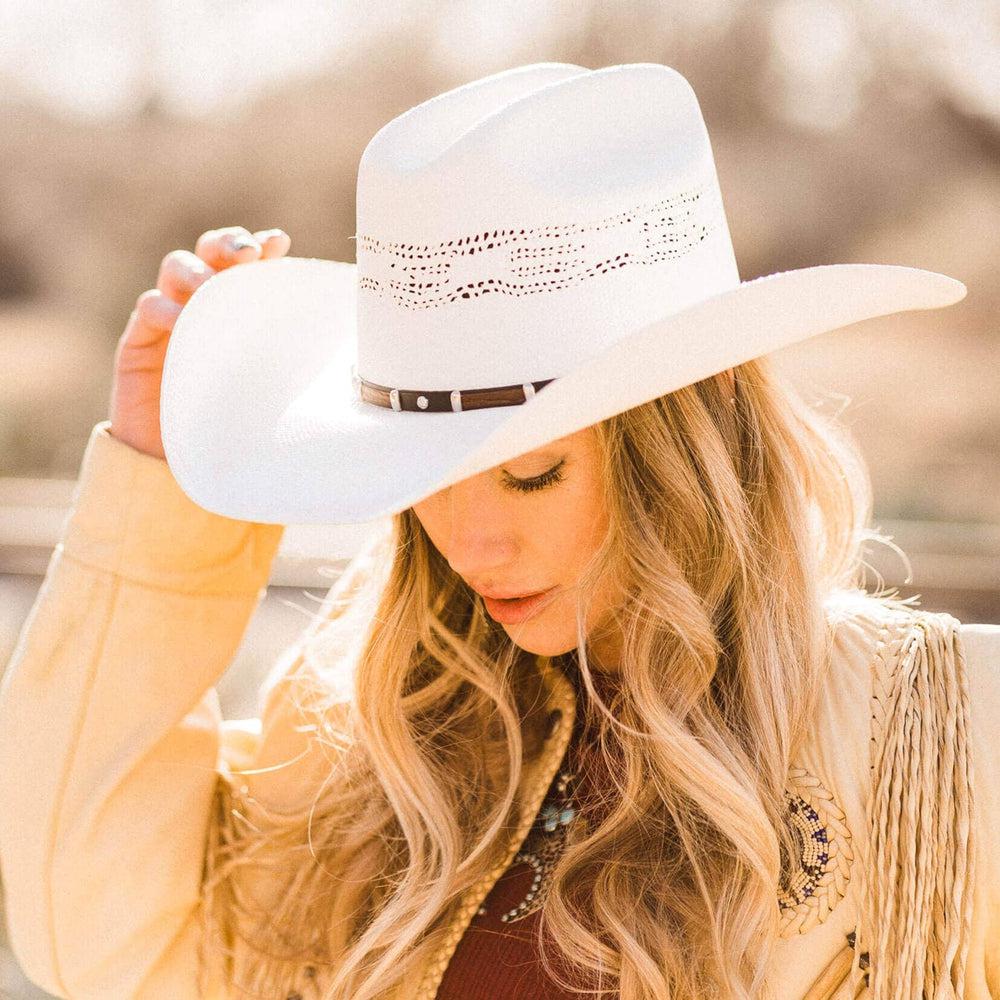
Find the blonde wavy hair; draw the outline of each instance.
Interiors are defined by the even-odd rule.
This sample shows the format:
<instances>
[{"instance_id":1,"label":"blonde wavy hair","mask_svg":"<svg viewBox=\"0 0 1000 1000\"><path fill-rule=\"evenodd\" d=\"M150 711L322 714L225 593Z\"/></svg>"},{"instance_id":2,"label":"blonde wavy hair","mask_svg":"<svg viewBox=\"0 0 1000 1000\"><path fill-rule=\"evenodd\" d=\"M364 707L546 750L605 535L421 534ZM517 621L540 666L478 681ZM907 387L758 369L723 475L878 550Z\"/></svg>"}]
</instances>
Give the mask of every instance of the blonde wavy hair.
<instances>
[{"instance_id":1,"label":"blonde wavy hair","mask_svg":"<svg viewBox=\"0 0 1000 1000\"><path fill-rule=\"evenodd\" d=\"M608 791L557 862L538 925L543 963L564 988L637 1000L758 996L779 924L778 893L787 859L799 857L796 835L786 820L785 787L790 761L806 737L832 641L822 603L835 589L863 589L863 541L886 539L866 526L871 514L871 483L853 437L838 420L805 403L764 357L703 380L597 423L610 528L579 586L577 647L551 661L575 680L602 776L592 784ZM328 969L324 1000L374 1000L387 995L434 951L464 892L497 863L516 818L521 761L538 752L544 738L540 678L535 656L517 648L436 549L409 508L337 580L300 656L300 709L310 714L330 763L329 777L296 815L260 816L240 796L234 780L218 781L218 811L204 884L206 930L214 956L244 955L242 968L226 967L244 995L285 998L306 962ZM596 583L609 571L628 597L616 612L623 636L620 682L606 702L589 664L583 624ZM261 906L240 889L239 872L265 868L280 889Z\"/></svg>"}]
</instances>

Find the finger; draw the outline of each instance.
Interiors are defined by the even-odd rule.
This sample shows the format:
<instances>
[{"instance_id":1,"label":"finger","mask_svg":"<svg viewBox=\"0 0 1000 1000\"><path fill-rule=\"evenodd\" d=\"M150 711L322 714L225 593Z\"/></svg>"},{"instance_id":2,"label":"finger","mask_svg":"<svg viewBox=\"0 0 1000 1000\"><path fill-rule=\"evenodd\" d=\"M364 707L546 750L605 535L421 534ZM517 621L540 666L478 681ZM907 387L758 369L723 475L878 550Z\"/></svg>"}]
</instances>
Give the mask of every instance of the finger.
<instances>
[{"instance_id":1,"label":"finger","mask_svg":"<svg viewBox=\"0 0 1000 1000\"><path fill-rule=\"evenodd\" d=\"M246 228L236 226L207 231L200 236L196 244L195 253L210 266L217 271L224 269L239 263L245 263L259 258L262 249L260 244Z\"/></svg>"},{"instance_id":2,"label":"finger","mask_svg":"<svg viewBox=\"0 0 1000 1000\"><path fill-rule=\"evenodd\" d=\"M274 258L284 256L289 251L291 240L287 233L278 228L256 231L252 235L262 244L262 258Z\"/></svg>"},{"instance_id":3,"label":"finger","mask_svg":"<svg viewBox=\"0 0 1000 1000\"><path fill-rule=\"evenodd\" d=\"M158 339L173 329L174 324L183 307L158 289L151 289L144 292L139 296L126 328L126 333L130 342L139 345L149 343Z\"/></svg>"},{"instance_id":4,"label":"finger","mask_svg":"<svg viewBox=\"0 0 1000 1000\"><path fill-rule=\"evenodd\" d=\"M186 250L176 250L167 254L162 260L157 279L156 288L181 305L185 304L196 289L215 273L215 269L211 267L195 254Z\"/></svg>"},{"instance_id":5,"label":"finger","mask_svg":"<svg viewBox=\"0 0 1000 1000\"><path fill-rule=\"evenodd\" d=\"M217 271L224 269L239 263L244 263L257 259L260 255L262 249L260 244L245 227L233 226L209 231L200 237L196 246L196 254Z\"/></svg>"}]
</instances>

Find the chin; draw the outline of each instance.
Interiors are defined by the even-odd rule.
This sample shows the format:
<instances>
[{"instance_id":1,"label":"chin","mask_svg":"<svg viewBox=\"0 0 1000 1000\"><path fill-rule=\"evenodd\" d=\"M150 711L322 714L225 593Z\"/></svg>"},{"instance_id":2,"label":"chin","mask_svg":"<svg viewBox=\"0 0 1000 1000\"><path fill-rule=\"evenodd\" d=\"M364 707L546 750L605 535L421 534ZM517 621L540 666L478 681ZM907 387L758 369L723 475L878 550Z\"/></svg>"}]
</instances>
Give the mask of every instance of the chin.
<instances>
[{"instance_id":1,"label":"chin","mask_svg":"<svg viewBox=\"0 0 1000 1000\"><path fill-rule=\"evenodd\" d=\"M540 628L535 632L529 627L533 624L529 621L518 627L511 627L506 630L512 642L520 648L532 654L554 657L570 652L576 648L576 642L574 638L561 638Z\"/></svg>"}]
</instances>

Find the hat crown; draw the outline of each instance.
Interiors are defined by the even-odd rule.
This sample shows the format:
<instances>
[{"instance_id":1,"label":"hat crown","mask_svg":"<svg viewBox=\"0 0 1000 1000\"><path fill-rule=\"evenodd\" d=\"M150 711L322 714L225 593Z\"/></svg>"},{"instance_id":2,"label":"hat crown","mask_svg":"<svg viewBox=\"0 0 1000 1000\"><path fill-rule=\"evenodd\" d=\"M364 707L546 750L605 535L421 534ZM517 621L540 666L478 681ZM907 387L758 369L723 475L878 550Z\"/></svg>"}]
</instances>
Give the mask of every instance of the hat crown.
<instances>
[{"instance_id":1,"label":"hat crown","mask_svg":"<svg viewBox=\"0 0 1000 1000\"><path fill-rule=\"evenodd\" d=\"M542 63L506 71L438 95L389 122L371 139L360 160L357 190L358 376L384 386L434 390L485 388L560 377L638 327L740 283L707 129L693 88L679 72L659 64L630 64L591 71L570 64Z\"/></svg>"}]
</instances>

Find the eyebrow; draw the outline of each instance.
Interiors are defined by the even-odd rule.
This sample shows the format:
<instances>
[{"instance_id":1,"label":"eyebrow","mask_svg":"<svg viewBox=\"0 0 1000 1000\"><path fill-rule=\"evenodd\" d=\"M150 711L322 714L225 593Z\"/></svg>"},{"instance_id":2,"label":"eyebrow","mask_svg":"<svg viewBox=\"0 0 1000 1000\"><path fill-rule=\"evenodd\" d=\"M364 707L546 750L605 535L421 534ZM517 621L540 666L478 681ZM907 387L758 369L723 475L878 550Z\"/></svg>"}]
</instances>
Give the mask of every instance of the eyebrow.
<instances>
[{"instance_id":1,"label":"eyebrow","mask_svg":"<svg viewBox=\"0 0 1000 1000\"><path fill-rule=\"evenodd\" d=\"M508 462L524 459L539 459L554 460L563 456L560 451L554 450L540 450L522 454L508 460Z\"/></svg>"}]
</instances>

